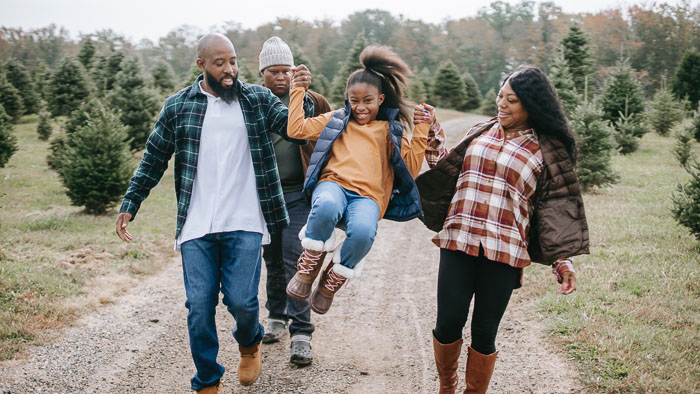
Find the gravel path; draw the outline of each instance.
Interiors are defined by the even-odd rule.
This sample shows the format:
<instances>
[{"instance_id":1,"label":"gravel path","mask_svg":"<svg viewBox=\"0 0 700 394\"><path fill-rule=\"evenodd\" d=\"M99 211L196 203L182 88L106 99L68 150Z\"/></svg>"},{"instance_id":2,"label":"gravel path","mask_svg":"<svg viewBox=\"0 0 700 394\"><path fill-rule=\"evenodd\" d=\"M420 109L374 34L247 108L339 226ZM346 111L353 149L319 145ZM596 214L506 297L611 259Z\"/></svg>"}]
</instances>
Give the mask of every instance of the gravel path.
<instances>
[{"instance_id":1,"label":"gravel path","mask_svg":"<svg viewBox=\"0 0 700 394\"><path fill-rule=\"evenodd\" d=\"M289 363L289 338L263 347L263 374L251 388L244 388L237 383L236 368L238 361L237 346L229 333L235 323L223 306L219 305L217 321L221 345L219 360L227 369L224 379L225 392L304 393L385 393L437 392L437 378L432 355L431 330L434 324L438 249L429 241L432 235L418 220L405 223L381 221L375 244L369 255L361 278L353 280L339 293L328 315L311 315L317 329L313 337L314 363L304 369ZM28 348L25 358L0 363L0 393L49 392L65 393L82 392L136 393L145 392L187 392L194 368L189 354L181 268L177 257L159 273L146 279L128 293L80 320L52 345ZM497 342L500 352L490 391L494 393L569 393L582 391L571 371L575 369L562 353L547 342L537 315L532 312L532 302L516 291L502 322ZM469 117L444 122L450 140L453 144L469 126L482 118ZM460 383L463 388L464 360L460 364ZM264 306L264 287L260 286L260 301ZM268 313L262 308L261 318Z\"/></svg>"}]
</instances>

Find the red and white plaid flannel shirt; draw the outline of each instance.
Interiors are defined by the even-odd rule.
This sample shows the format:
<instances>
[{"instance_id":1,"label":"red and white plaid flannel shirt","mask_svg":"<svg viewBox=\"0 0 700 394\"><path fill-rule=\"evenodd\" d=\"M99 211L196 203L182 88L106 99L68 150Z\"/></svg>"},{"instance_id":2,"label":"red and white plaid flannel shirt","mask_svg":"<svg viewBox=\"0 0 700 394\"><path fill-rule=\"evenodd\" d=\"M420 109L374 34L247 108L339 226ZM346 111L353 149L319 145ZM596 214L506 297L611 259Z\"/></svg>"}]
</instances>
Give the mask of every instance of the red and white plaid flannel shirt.
<instances>
[{"instance_id":1,"label":"red and white plaid flannel shirt","mask_svg":"<svg viewBox=\"0 0 700 394\"><path fill-rule=\"evenodd\" d=\"M520 268L527 266L531 263L527 250L528 242L530 209L538 178L543 168L543 162L537 138L532 129L521 132L508 140L500 124L496 123L492 128L473 140L466 151L465 158L443 228L432 240L440 248L461 251L474 256L479 256L479 247L483 246L485 258ZM427 163L432 167L449 153L445 145L444 130L437 124L430 130L426 156ZM557 261L553 267L553 273L559 277L566 271L574 271L569 258Z\"/></svg>"}]
</instances>

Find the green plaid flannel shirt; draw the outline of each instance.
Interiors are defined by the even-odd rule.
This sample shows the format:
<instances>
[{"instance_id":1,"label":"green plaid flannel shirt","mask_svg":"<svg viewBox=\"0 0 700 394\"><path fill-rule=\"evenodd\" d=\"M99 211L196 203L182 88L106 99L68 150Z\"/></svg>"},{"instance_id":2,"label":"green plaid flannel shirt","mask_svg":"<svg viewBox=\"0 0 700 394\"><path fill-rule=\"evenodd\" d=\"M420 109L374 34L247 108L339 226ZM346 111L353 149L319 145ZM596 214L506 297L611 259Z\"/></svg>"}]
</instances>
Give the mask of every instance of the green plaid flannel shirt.
<instances>
[{"instance_id":1,"label":"green plaid flannel shirt","mask_svg":"<svg viewBox=\"0 0 700 394\"><path fill-rule=\"evenodd\" d=\"M129 212L133 221L141 204L160 180L167 167L169 159L175 153L175 189L178 207L175 239L177 238L185 221L191 197L197 166L201 132L207 106L207 97L200 91L199 82L204 78L201 74L192 85L180 91L166 100L155 126L146 143L146 151L132 179L121 205L120 212ZM256 180L258 194L262 210L269 232L274 233L289 223L272 143L267 132L274 132L302 145L304 141L290 139L286 134L288 108L268 89L258 85L251 85L239 81L239 100L248 133L248 138ZM307 96L304 103L305 112L309 117L313 112L313 101Z\"/></svg>"}]
</instances>

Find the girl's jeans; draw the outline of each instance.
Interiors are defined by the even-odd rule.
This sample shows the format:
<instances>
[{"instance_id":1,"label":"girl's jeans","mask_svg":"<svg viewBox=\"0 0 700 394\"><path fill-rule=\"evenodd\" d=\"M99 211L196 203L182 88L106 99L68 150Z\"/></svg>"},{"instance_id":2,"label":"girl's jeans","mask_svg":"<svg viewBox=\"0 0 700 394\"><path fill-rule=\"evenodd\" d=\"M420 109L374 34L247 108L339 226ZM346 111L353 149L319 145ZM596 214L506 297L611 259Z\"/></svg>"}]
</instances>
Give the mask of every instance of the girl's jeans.
<instances>
[{"instance_id":1,"label":"girl's jeans","mask_svg":"<svg viewBox=\"0 0 700 394\"><path fill-rule=\"evenodd\" d=\"M376 202L370 198L361 196L354 192L346 190L336 183L331 181L324 181L317 185L312 195L311 209L307 223L306 237L315 240L324 241L328 240L337 224L343 219L347 237L340 250L341 265L351 269L355 267L369 252L373 243L377 229L379 217L379 208Z\"/></svg>"}]
</instances>

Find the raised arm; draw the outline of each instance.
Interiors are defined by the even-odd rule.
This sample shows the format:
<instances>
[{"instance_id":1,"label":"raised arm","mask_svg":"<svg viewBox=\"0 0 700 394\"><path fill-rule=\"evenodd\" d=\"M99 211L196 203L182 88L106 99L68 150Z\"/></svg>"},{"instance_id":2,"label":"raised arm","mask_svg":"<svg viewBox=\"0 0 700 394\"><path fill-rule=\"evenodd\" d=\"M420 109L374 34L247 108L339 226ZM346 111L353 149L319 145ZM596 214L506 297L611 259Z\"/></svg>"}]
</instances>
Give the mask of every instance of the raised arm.
<instances>
[{"instance_id":1,"label":"raised arm","mask_svg":"<svg viewBox=\"0 0 700 394\"><path fill-rule=\"evenodd\" d=\"M402 150L401 155L406 164L411 175L415 178L421 170L423 161L425 156L430 120L428 113L423 104L414 107L414 124L416 124L410 143L405 132L402 142Z\"/></svg>"},{"instance_id":2,"label":"raised arm","mask_svg":"<svg viewBox=\"0 0 700 394\"><path fill-rule=\"evenodd\" d=\"M329 112L316 117L304 118L304 114L302 110L302 99L307 96L306 91L311 79L305 80L308 71L304 65L299 65L295 71L293 83L293 87L290 93L289 114L289 118L287 126L287 134L293 138L309 140L317 140L328 121L333 113Z\"/></svg>"}]
</instances>

